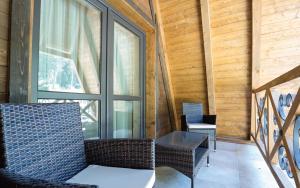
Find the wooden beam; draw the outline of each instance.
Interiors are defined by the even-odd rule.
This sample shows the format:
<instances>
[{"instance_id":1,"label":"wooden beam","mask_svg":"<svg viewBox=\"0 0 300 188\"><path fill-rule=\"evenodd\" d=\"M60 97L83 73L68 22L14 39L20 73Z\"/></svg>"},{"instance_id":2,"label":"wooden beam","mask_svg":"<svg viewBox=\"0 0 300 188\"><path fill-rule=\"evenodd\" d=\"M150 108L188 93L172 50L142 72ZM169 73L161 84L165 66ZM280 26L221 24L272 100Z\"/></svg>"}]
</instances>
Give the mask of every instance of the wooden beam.
<instances>
[{"instance_id":1,"label":"wooden beam","mask_svg":"<svg viewBox=\"0 0 300 188\"><path fill-rule=\"evenodd\" d=\"M270 155L270 159L271 161L275 154L275 153L279 147L283 138L283 135L285 135L287 130L291 124L292 121L294 117L294 115L297 110L300 103L300 88L299 88L291 107L286 118L284 125L281 126L280 118L279 120L276 115L276 119L281 133L275 143L271 153ZM273 108L273 110L275 114L277 113Z\"/></svg>"},{"instance_id":2,"label":"wooden beam","mask_svg":"<svg viewBox=\"0 0 300 188\"><path fill-rule=\"evenodd\" d=\"M275 113L276 120L279 128L283 133L281 137L283 142L284 148L285 146L286 153L291 169L294 179L296 186L296 187L300 187L300 183L299 181L297 172L295 164L293 159L292 152L291 152L284 132L283 129L279 115L276 109L275 103L272 96L270 89L267 90L267 91L269 95L274 113ZM289 119L292 119L294 117L294 113L289 113L287 118L292 117ZM272 158L269 158L269 160L273 160L272 159L275 153L272 153L278 149L274 150L273 149L271 156ZM299 102L298 103L298 106L296 103L296 108L294 109L297 109L299 105ZM290 124L286 124L288 125L283 125L287 127L290 126ZM276 144L273 148L277 148ZM298 96L298 100L299 101L299 97ZM296 100L293 102L297 102ZM279 137L278 139L280 139ZM299 90L300 92L300 89ZM296 110L295 111L296 113Z\"/></svg>"},{"instance_id":3,"label":"wooden beam","mask_svg":"<svg viewBox=\"0 0 300 188\"><path fill-rule=\"evenodd\" d=\"M270 163L268 158L266 156L262 155L271 172L273 175L279 186L279 187L283 188L284 186L281 181L279 177L273 168L272 164ZM256 137L252 134L251 133L252 140L254 140L257 146L260 151L261 154L263 154L263 151L258 143L254 137Z\"/></svg>"},{"instance_id":4,"label":"wooden beam","mask_svg":"<svg viewBox=\"0 0 300 188\"><path fill-rule=\"evenodd\" d=\"M209 110L209 114L216 114L215 95L215 89L213 67L212 45L211 38L210 16L209 4L209 0L200 0L201 10L202 26L203 34L204 46L205 60L206 70L207 90L208 100Z\"/></svg>"},{"instance_id":5,"label":"wooden beam","mask_svg":"<svg viewBox=\"0 0 300 188\"><path fill-rule=\"evenodd\" d=\"M179 124L176 111L175 100L173 89L172 80L170 70L170 62L169 62L167 50L165 36L163 26L162 16L161 16L159 0L155 0L153 1L154 5L153 7L154 9L156 14L157 34L159 35L159 39L162 53L160 54L164 60L165 70L164 70L166 74L168 79L167 80L167 89L171 105L171 112L174 118L174 121L176 129L179 130L181 129L181 125Z\"/></svg>"},{"instance_id":6,"label":"wooden beam","mask_svg":"<svg viewBox=\"0 0 300 188\"><path fill-rule=\"evenodd\" d=\"M260 74L260 50L261 40L260 42L261 36L261 8L262 10L261 0L253 0L252 3L252 90L257 88L259 86ZM252 98L251 103L252 104L251 111L251 133L255 132L256 116L255 94L252 94Z\"/></svg>"}]
</instances>

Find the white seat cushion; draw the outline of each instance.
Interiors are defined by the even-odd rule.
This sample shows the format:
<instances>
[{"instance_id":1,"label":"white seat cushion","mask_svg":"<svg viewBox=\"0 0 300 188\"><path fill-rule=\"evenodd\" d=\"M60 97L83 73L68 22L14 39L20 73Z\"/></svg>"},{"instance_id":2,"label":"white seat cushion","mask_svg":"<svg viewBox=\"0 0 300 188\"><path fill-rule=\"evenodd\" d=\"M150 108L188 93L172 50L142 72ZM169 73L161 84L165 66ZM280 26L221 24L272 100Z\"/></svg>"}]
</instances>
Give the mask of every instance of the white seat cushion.
<instances>
[{"instance_id":1,"label":"white seat cushion","mask_svg":"<svg viewBox=\"0 0 300 188\"><path fill-rule=\"evenodd\" d=\"M101 188L121 188L119 187L126 188L153 188L155 181L155 171L153 170L136 169L124 168L110 167L94 165L89 165L89 166L67 181L67 183L72 183L92 185L96 185Z\"/></svg>"},{"instance_id":2,"label":"white seat cushion","mask_svg":"<svg viewBox=\"0 0 300 188\"><path fill-rule=\"evenodd\" d=\"M202 123L188 123L187 125L189 129L216 129L216 125L212 124Z\"/></svg>"}]
</instances>

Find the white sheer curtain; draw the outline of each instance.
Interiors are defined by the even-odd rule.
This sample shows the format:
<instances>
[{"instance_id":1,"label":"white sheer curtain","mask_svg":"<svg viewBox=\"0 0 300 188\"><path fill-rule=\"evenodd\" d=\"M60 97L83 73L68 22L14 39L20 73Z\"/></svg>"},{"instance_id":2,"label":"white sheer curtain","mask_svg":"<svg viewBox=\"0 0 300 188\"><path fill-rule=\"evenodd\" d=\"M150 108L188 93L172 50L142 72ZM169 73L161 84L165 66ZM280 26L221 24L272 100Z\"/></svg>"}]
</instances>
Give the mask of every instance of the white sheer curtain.
<instances>
[{"instance_id":1,"label":"white sheer curtain","mask_svg":"<svg viewBox=\"0 0 300 188\"><path fill-rule=\"evenodd\" d=\"M140 96L140 63L139 56L140 58L139 49L139 37L121 25L116 22L114 24L114 83L114 95ZM140 101L120 101L114 101L114 116L113 120L114 132L113 134L114 138L138 138L140 135Z\"/></svg>"},{"instance_id":2,"label":"white sheer curtain","mask_svg":"<svg viewBox=\"0 0 300 188\"><path fill-rule=\"evenodd\" d=\"M99 73L100 67L99 63L100 59L101 27L101 13L93 7L84 3L84 1L68 0L42 0L41 7L40 43L39 82L39 89L44 90L53 91L100 94L100 86Z\"/></svg>"},{"instance_id":3,"label":"white sheer curtain","mask_svg":"<svg viewBox=\"0 0 300 188\"><path fill-rule=\"evenodd\" d=\"M139 37L138 37L130 31L125 28L116 22L114 24L114 95L121 95L140 96L140 89L139 82L140 84L139 75L139 63L140 65L139 59L140 55L139 54Z\"/></svg>"}]
</instances>

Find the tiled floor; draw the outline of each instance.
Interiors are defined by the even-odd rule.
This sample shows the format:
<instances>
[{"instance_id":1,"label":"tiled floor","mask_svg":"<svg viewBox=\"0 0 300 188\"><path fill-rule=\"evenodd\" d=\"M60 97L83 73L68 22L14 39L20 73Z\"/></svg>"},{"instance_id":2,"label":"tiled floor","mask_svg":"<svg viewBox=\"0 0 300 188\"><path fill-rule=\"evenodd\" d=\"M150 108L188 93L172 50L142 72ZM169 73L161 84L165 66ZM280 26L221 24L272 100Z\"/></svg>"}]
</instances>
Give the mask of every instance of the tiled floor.
<instances>
[{"instance_id":1,"label":"tiled floor","mask_svg":"<svg viewBox=\"0 0 300 188\"><path fill-rule=\"evenodd\" d=\"M239 144L224 142L217 142L217 151L210 154L211 160L209 167L203 166L199 171L195 180L195 188L266 188L276 188L278 186L269 169L256 146L247 144ZM190 179L173 169L166 167L156 168L156 183L155 188L190 188Z\"/></svg>"}]
</instances>

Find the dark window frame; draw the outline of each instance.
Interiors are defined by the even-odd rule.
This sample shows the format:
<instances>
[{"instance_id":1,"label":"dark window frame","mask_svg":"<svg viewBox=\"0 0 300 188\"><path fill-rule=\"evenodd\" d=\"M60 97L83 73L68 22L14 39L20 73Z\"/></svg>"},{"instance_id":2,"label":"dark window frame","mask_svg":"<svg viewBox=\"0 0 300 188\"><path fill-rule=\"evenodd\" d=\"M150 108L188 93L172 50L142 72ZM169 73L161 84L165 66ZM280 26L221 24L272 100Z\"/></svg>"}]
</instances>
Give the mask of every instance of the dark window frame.
<instances>
[{"instance_id":1,"label":"dark window frame","mask_svg":"<svg viewBox=\"0 0 300 188\"><path fill-rule=\"evenodd\" d=\"M70 93L63 92L41 91L38 90L38 80L39 58L40 21L41 1L43 0L36 0L34 4L34 12L32 40L32 71L31 78L32 82L31 91L31 101L37 103L38 99L83 100L96 100L99 104L99 109L98 109L100 120L99 122L100 134L97 135L101 138L112 138L113 132L112 126L113 124L113 100L132 101L140 101L141 108L140 126L141 124L140 138L145 138L145 91L146 87L145 76L146 71L145 60L146 51L145 40L145 35L144 31L129 20L124 16L115 10L106 3L101 0L84 0L88 3L100 11L101 11L101 45L100 50L101 56L99 69L101 84L100 94ZM113 21L116 21L124 27L135 34L140 38L139 53L140 51L140 96L117 96L113 95L113 78L113 74L109 74L113 72L113 38L114 33L113 26Z\"/></svg>"}]
</instances>

